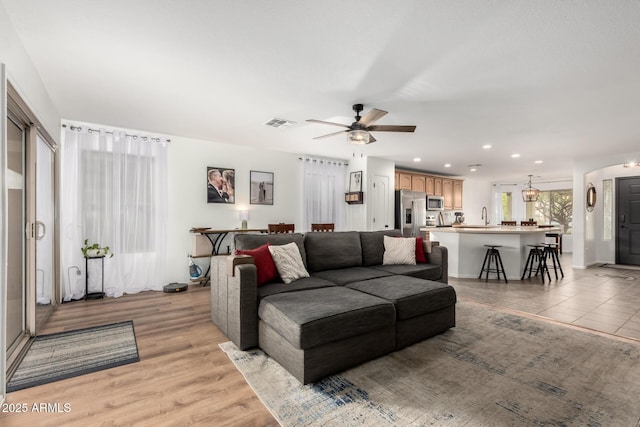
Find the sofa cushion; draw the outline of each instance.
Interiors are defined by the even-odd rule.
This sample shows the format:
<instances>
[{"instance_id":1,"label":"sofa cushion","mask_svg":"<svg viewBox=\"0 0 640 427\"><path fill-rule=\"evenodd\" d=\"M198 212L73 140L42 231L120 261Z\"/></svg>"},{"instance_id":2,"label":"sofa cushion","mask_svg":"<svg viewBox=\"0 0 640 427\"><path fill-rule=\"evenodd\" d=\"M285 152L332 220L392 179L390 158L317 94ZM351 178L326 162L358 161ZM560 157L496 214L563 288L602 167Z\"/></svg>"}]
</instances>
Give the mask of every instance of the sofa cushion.
<instances>
[{"instance_id":1,"label":"sofa cushion","mask_svg":"<svg viewBox=\"0 0 640 427\"><path fill-rule=\"evenodd\" d=\"M236 250L236 255L249 255L253 257L257 272L257 286L260 286L266 283L275 281L279 279L279 274L268 247L268 243L255 249L247 250Z\"/></svg>"},{"instance_id":2,"label":"sofa cushion","mask_svg":"<svg viewBox=\"0 0 640 427\"><path fill-rule=\"evenodd\" d=\"M305 268L298 246L293 242L283 245L273 245L267 246L270 252L279 274L282 280L286 285L300 278L309 277L309 274Z\"/></svg>"},{"instance_id":3,"label":"sofa cushion","mask_svg":"<svg viewBox=\"0 0 640 427\"><path fill-rule=\"evenodd\" d=\"M261 300L258 313L261 320L266 323L293 346L300 349L308 349L324 344L344 339L394 325L396 316L394 306L389 301L364 293L342 287L328 287L297 292L289 292L268 296Z\"/></svg>"},{"instance_id":4,"label":"sofa cushion","mask_svg":"<svg viewBox=\"0 0 640 427\"><path fill-rule=\"evenodd\" d=\"M335 270L329 270L311 273L313 276L327 280L340 285L344 285L355 282L381 277L391 276L393 273L378 269L366 267L354 267Z\"/></svg>"},{"instance_id":5,"label":"sofa cushion","mask_svg":"<svg viewBox=\"0 0 640 427\"><path fill-rule=\"evenodd\" d=\"M398 320L408 319L454 305L456 301L456 294L454 288L449 285L443 283L406 276L397 276L369 280L348 284L347 288L353 289L386 299L395 305Z\"/></svg>"},{"instance_id":6,"label":"sofa cushion","mask_svg":"<svg viewBox=\"0 0 640 427\"><path fill-rule=\"evenodd\" d=\"M305 277L297 280L289 284L284 284L282 281L269 283L259 287L257 292L259 300L267 296L285 292L292 292L311 289L336 286L336 284L330 281L315 277Z\"/></svg>"},{"instance_id":7,"label":"sofa cushion","mask_svg":"<svg viewBox=\"0 0 640 427\"><path fill-rule=\"evenodd\" d=\"M366 267L369 266L382 265L383 261L384 247L383 236L401 236L400 230L381 230L383 231L364 232L360 232L360 236L362 251L362 265Z\"/></svg>"},{"instance_id":8,"label":"sofa cushion","mask_svg":"<svg viewBox=\"0 0 640 427\"><path fill-rule=\"evenodd\" d=\"M276 245L282 245L293 242L298 246L303 262L306 267L306 254L303 241L304 239L303 235L300 233L268 234L257 234L237 233L234 238L235 250L248 250L257 248L265 244Z\"/></svg>"},{"instance_id":9,"label":"sofa cushion","mask_svg":"<svg viewBox=\"0 0 640 427\"><path fill-rule=\"evenodd\" d=\"M416 240L414 237L408 238L394 237L384 236L383 240L384 244L383 265L415 265L416 261L415 254Z\"/></svg>"},{"instance_id":10,"label":"sofa cushion","mask_svg":"<svg viewBox=\"0 0 640 427\"><path fill-rule=\"evenodd\" d=\"M362 250L359 233L355 231L347 232L319 233L310 232L305 234L304 242L307 259L307 265L310 272L362 266Z\"/></svg>"},{"instance_id":11,"label":"sofa cushion","mask_svg":"<svg viewBox=\"0 0 640 427\"><path fill-rule=\"evenodd\" d=\"M372 267L392 274L410 276L428 280L439 281L442 277L442 268L440 265L430 264L417 264L415 265L388 265Z\"/></svg>"}]
</instances>

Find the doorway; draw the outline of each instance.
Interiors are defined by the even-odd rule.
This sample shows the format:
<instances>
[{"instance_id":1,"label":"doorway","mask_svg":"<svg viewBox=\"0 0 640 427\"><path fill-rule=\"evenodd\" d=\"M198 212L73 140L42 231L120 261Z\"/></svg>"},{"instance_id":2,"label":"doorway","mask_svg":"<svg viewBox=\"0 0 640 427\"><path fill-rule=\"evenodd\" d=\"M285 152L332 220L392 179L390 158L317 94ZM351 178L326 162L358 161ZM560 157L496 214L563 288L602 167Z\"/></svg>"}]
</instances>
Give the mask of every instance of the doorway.
<instances>
[{"instance_id":1,"label":"doorway","mask_svg":"<svg viewBox=\"0 0 640 427\"><path fill-rule=\"evenodd\" d=\"M624 177L622 178L616 178L616 210L617 214L616 221L616 263L626 265L640 265L640 177Z\"/></svg>"}]
</instances>

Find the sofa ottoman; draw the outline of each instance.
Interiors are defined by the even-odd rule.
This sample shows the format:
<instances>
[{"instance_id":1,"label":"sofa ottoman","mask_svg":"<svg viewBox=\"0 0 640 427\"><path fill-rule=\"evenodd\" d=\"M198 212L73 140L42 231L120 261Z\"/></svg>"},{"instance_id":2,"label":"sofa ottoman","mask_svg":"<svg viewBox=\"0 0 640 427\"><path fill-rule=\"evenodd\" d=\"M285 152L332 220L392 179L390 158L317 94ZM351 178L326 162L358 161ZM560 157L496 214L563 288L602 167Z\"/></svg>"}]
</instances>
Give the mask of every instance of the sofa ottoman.
<instances>
[{"instance_id":1,"label":"sofa ottoman","mask_svg":"<svg viewBox=\"0 0 640 427\"><path fill-rule=\"evenodd\" d=\"M407 276L398 276L379 278L349 284L345 287L382 298L394 304L396 312L396 349L402 348L443 332L450 328L455 326L455 312L456 294L454 288L444 283Z\"/></svg>"},{"instance_id":2,"label":"sofa ottoman","mask_svg":"<svg viewBox=\"0 0 640 427\"><path fill-rule=\"evenodd\" d=\"M305 384L393 351L395 347L396 313L394 305L385 299L344 287L338 286L277 294L264 297L260 303L258 312L259 320L259 346L301 382Z\"/></svg>"}]
</instances>

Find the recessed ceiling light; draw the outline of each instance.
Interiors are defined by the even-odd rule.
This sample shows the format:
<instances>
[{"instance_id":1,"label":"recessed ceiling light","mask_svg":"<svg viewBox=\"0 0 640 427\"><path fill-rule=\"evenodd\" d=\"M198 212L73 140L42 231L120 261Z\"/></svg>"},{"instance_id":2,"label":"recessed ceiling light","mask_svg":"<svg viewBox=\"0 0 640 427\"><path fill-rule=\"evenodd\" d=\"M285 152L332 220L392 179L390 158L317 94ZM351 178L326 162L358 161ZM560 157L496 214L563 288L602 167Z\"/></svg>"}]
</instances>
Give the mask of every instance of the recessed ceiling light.
<instances>
[{"instance_id":1,"label":"recessed ceiling light","mask_svg":"<svg viewBox=\"0 0 640 427\"><path fill-rule=\"evenodd\" d=\"M447 168L451 167L451 164L449 163L447 163L443 165L445 166L443 167Z\"/></svg>"},{"instance_id":2,"label":"recessed ceiling light","mask_svg":"<svg viewBox=\"0 0 640 427\"><path fill-rule=\"evenodd\" d=\"M412 160L415 162L420 162L421 160L421 158L417 157L416 157Z\"/></svg>"},{"instance_id":3,"label":"recessed ceiling light","mask_svg":"<svg viewBox=\"0 0 640 427\"><path fill-rule=\"evenodd\" d=\"M539 164L543 163L543 160L538 160L534 161L535 164Z\"/></svg>"},{"instance_id":4,"label":"recessed ceiling light","mask_svg":"<svg viewBox=\"0 0 640 427\"><path fill-rule=\"evenodd\" d=\"M477 169L475 168L471 168L470 171L473 172L477 171Z\"/></svg>"},{"instance_id":5,"label":"recessed ceiling light","mask_svg":"<svg viewBox=\"0 0 640 427\"><path fill-rule=\"evenodd\" d=\"M486 144L481 147L486 150L493 148L492 147L492 145L488 144Z\"/></svg>"},{"instance_id":6,"label":"recessed ceiling light","mask_svg":"<svg viewBox=\"0 0 640 427\"><path fill-rule=\"evenodd\" d=\"M472 164L468 165L470 171L473 172L477 171L478 167L482 166L482 164Z\"/></svg>"},{"instance_id":7,"label":"recessed ceiling light","mask_svg":"<svg viewBox=\"0 0 640 427\"><path fill-rule=\"evenodd\" d=\"M511 157L514 158L519 158L520 156L520 154L514 153L516 154L512 154Z\"/></svg>"}]
</instances>

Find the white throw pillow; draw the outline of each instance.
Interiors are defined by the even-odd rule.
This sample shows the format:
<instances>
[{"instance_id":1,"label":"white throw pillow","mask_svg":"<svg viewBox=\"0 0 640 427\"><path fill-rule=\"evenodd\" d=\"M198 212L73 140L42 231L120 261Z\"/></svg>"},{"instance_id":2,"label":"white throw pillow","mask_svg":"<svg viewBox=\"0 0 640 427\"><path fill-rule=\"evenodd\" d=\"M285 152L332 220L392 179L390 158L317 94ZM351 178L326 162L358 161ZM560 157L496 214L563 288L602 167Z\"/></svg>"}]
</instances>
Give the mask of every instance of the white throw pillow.
<instances>
[{"instance_id":1,"label":"white throw pillow","mask_svg":"<svg viewBox=\"0 0 640 427\"><path fill-rule=\"evenodd\" d=\"M293 242L287 244L278 246L270 245L269 249L279 274L282 280L286 285L300 278L309 277L309 274L304 265L298 246Z\"/></svg>"},{"instance_id":2,"label":"white throw pillow","mask_svg":"<svg viewBox=\"0 0 640 427\"><path fill-rule=\"evenodd\" d=\"M383 265L416 265L415 255L416 243L416 238L407 238L384 236L384 246L385 250L383 256Z\"/></svg>"}]
</instances>

